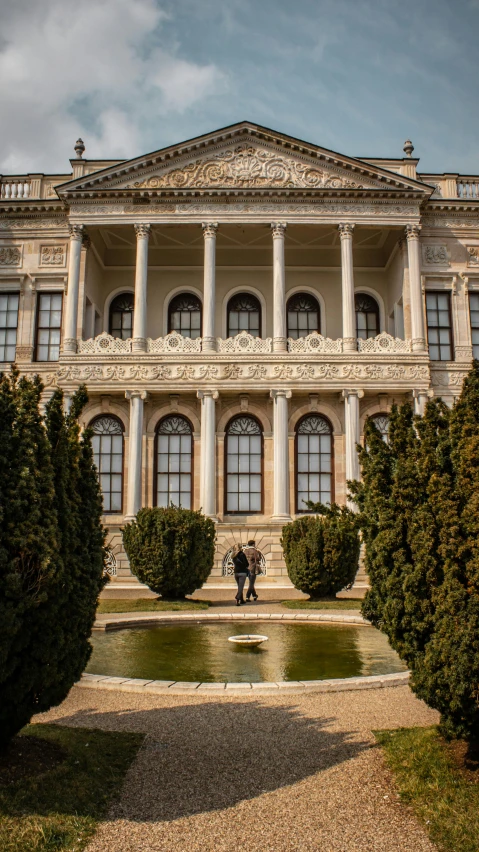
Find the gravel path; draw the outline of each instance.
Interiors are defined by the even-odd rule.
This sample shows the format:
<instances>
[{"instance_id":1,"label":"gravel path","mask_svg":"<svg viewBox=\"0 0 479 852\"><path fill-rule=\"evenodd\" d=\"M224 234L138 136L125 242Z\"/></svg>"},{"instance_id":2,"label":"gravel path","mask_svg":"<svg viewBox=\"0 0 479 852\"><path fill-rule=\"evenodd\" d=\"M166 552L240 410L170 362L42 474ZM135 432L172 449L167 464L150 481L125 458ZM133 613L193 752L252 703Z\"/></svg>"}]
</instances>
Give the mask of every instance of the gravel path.
<instances>
[{"instance_id":1,"label":"gravel path","mask_svg":"<svg viewBox=\"0 0 479 852\"><path fill-rule=\"evenodd\" d=\"M88 852L271 852L432 852L436 849L410 811L400 803L371 730L436 723L438 716L415 698L406 686L392 689L294 696L229 697L145 695L74 688L64 703L35 721L56 721L66 725L146 732L146 740L126 779L122 795L88 847Z\"/></svg>"}]
</instances>

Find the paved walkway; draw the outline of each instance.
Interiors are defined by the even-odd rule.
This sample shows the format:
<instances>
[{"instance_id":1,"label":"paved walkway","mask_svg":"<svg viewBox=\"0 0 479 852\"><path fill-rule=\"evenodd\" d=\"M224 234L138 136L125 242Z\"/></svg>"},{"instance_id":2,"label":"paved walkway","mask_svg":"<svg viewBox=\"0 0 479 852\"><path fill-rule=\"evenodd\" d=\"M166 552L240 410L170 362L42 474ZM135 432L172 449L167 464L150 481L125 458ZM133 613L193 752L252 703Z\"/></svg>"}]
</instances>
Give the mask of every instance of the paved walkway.
<instances>
[{"instance_id":1,"label":"paved walkway","mask_svg":"<svg viewBox=\"0 0 479 852\"><path fill-rule=\"evenodd\" d=\"M400 803L371 731L378 729L435 723L438 716L415 698L406 686L373 691L277 696L229 697L146 695L73 688L66 702L36 720L113 730L145 732L147 738L127 777L122 794L88 848L88 852L291 852L431 852L435 849L410 811Z\"/></svg>"}]
</instances>

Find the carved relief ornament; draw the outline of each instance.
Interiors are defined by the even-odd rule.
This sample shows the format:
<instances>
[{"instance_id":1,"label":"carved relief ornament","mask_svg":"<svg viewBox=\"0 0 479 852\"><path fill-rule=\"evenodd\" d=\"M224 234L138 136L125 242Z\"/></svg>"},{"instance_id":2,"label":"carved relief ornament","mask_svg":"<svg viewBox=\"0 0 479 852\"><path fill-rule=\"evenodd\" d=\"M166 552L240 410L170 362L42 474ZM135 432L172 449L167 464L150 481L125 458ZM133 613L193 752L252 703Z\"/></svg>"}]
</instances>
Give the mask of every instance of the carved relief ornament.
<instances>
[{"instance_id":1,"label":"carved relief ornament","mask_svg":"<svg viewBox=\"0 0 479 852\"><path fill-rule=\"evenodd\" d=\"M204 160L199 159L194 162L159 175L148 177L127 187L136 189L141 188L159 189L164 188L190 188L203 187L242 188L246 187L311 188L342 188L361 189L365 186L338 173L333 173L271 151L244 144L233 149L215 154Z\"/></svg>"},{"instance_id":2,"label":"carved relief ornament","mask_svg":"<svg viewBox=\"0 0 479 852\"><path fill-rule=\"evenodd\" d=\"M475 267L479 266L479 246L467 246L468 257L468 261L467 265L470 267Z\"/></svg>"},{"instance_id":3,"label":"carved relief ornament","mask_svg":"<svg viewBox=\"0 0 479 852\"><path fill-rule=\"evenodd\" d=\"M449 260L446 245L425 245L423 248L423 258L425 263L430 264L438 264L443 265L448 264Z\"/></svg>"},{"instance_id":4,"label":"carved relief ornament","mask_svg":"<svg viewBox=\"0 0 479 852\"><path fill-rule=\"evenodd\" d=\"M4 246L0 248L0 266L19 267L22 265L22 251L21 247L15 246Z\"/></svg>"},{"instance_id":5,"label":"carved relief ornament","mask_svg":"<svg viewBox=\"0 0 479 852\"><path fill-rule=\"evenodd\" d=\"M65 266L65 259L66 255L65 250L65 246L61 245L57 245L53 246L41 246L40 253L40 266Z\"/></svg>"}]
</instances>

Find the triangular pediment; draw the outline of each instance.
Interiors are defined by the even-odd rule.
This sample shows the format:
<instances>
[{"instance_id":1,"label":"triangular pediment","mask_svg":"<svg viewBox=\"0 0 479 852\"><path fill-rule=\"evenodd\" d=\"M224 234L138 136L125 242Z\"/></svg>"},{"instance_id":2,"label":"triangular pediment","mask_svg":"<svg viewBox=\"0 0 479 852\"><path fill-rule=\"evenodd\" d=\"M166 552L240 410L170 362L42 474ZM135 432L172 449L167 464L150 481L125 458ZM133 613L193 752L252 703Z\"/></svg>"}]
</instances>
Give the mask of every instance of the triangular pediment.
<instances>
[{"instance_id":1,"label":"triangular pediment","mask_svg":"<svg viewBox=\"0 0 479 852\"><path fill-rule=\"evenodd\" d=\"M356 159L344 156L258 126L245 122L117 165L69 182L56 189L60 195L115 191L136 193L214 190L393 190L398 191L425 190L424 186L416 181Z\"/></svg>"}]
</instances>

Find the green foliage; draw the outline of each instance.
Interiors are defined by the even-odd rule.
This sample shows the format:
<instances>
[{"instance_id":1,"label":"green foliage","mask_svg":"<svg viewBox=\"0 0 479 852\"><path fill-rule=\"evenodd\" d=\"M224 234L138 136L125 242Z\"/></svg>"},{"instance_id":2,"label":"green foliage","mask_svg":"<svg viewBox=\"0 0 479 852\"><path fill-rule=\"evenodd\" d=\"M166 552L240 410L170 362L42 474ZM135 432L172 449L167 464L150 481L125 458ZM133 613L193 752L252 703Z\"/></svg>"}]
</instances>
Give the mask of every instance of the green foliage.
<instances>
[{"instance_id":1,"label":"green foliage","mask_svg":"<svg viewBox=\"0 0 479 852\"><path fill-rule=\"evenodd\" d=\"M335 504L328 506L309 504L309 508L321 515L306 515L283 527L281 542L289 577L294 586L314 599L332 595L352 583L357 572L360 548L357 515L345 507L340 507Z\"/></svg>"},{"instance_id":2,"label":"green foliage","mask_svg":"<svg viewBox=\"0 0 479 852\"><path fill-rule=\"evenodd\" d=\"M447 736L479 737L479 365L477 361L465 382L460 399L452 412L439 400L428 402L424 417L413 417L409 405L392 409L388 447L381 441L372 421L365 424L365 448L359 453L363 476L362 482L353 484L351 489L360 509L360 521L366 545L366 567L372 585L363 605L363 614L386 633L392 645L412 670L411 685L416 694L441 713L441 728Z\"/></svg>"},{"instance_id":3,"label":"green foliage","mask_svg":"<svg viewBox=\"0 0 479 852\"><path fill-rule=\"evenodd\" d=\"M103 583L103 534L100 523L98 482L93 466L80 468L80 460L92 458L89 434L81 438L74 417L65 418L62 411L63 401L61 391L55 394L48 411L48 434L39 409L42 386L39 378L19 380L16 371L10 376L0 376L0 748L38 712L44 711L63 700L83 670L90 653L89 637L93 623L98 595Z\"/></svg>"},{"instance_id":4,"label":"green foliage","mask_svg":"<svg viewBox=\"0 0 479 852\"><path fill-rule=\"evenodd\" d=\"M211 572L213 565L215 545L215 527L213 521L199 512L171 506L167 508L145 508L139 511L136 518L123 529L123 541L132 572L153 591L166 599L182 598L202 586Z\"/></svg>"}]
</instances>

